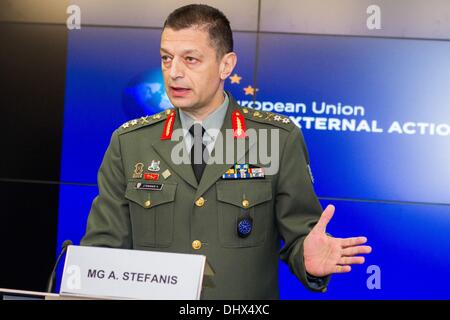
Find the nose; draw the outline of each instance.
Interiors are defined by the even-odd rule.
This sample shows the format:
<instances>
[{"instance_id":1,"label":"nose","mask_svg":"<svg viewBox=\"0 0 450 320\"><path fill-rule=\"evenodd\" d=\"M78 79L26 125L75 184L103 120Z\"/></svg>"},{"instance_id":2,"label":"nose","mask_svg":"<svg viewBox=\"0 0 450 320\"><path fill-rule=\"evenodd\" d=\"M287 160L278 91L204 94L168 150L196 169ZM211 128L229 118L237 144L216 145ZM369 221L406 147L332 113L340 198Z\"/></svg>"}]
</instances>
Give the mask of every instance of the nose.
<instances>
[{"instance_id":1,"label":"nose","mask_svg":"<svg viewBox=\"0 0 450 320\"><path fill-rule=\"evenodd\" d=\"M184 77L184 66L182 62L177 58L173 58L170 68L170 77L173 79L181 78Z\"/></svg>"}]
</instances>

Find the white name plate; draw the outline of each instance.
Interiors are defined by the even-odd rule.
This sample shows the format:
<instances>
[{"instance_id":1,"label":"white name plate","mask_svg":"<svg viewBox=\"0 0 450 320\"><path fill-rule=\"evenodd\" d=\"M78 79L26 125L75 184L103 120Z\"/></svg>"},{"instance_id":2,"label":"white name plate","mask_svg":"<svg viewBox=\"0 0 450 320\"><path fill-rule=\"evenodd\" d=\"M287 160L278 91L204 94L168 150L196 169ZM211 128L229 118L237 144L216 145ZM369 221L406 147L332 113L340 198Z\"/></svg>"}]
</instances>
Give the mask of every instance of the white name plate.
<instances>
[{"instance_id":1,"label":"white name plate","mask_svg":"<svg viewBox=\"0 0 450 320\"><path fill-rule=\"evenodd\" d=\"M206 257L201 255L170 253L93 247L69 246L66 257L60 292L61 295L70 295L94 297L108 299L195 300L200 298Z\"/></svg>"}]
</instances>

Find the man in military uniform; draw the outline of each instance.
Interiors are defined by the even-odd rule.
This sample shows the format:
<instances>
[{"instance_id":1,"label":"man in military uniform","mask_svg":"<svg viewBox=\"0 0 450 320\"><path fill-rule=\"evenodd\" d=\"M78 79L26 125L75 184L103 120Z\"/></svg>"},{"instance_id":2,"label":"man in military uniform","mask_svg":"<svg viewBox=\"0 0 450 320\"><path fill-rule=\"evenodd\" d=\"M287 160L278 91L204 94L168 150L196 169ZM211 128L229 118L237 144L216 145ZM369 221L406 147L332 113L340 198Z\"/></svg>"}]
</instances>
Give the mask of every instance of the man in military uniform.
<instances>
[{"instance_id":1,"label":"man in military uniform","mask_svg":"<svg viewBox=\"0 0 450 320\"><path fill-rule=\"evenodd\" d=\"M287 262L294 275L308 288L315 291L325 291L331 274L349 272L351 264L363 264L364 258L356 255L370 252L371 247L363 245L367 240L363 237L341 239L328 236L326 227L334 212L334 207L329 205L323 213L312 186L307 150L300 130L286 117L239 106L229 92L224 92L224 81L230 76L237 61L233 48L232 34L228 20L220 11L205 5L190 5L175 10L166 20L161 39L161 59L166 91L174 108L157 114L129 121L117 129L113 134L98 175L99 194L93 202L82 245L197 254L205 255L215 270L214 287L204 289L202 299L278 299L278 258ZM260 145L262 132L277 132L267 135L267 154L274 156L275 170L270 170L260 153L250 161L250 153ZM219 161L220 155L229 156L227 160ZM224 142L231 132L231 144ZM283 243L280 251L280 239Z\"/></svg>"}]
</instances>

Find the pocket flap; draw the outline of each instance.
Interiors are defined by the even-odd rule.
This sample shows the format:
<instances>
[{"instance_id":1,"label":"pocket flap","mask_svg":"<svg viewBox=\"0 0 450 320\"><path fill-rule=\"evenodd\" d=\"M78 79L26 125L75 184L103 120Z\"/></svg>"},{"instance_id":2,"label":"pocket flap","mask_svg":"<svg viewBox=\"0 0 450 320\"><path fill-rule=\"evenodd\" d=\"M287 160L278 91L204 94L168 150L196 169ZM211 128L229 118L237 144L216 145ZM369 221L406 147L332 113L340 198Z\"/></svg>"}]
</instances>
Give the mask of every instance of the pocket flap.
<instances>
[{"instance_id":1,"label":"pocket flap","mask_svg":"<svg viewBox=\"0 0 450 320\"><path fill-rule=\"evenodd\" d=\"M247 209L272 199L272 185L270 180L228 180L226 181L219 181L216 183L217 197L218 201L225 202L240 207L244 208L243 199L248 201Z\"/></svg>"},{"instance_id":2,"label":"pocket flap","mask_svg":"<svg viewBox=\"0 0 450 320\"><path fill-rule=\"evenodd\" d=\"M149 209L161 204L175 201L175 197L177 185L176 183L163 183L162 189L158 191L154 190L150 190L136 189L136 182L128 182L127 189L125 194L125 198L143 207L144 208Z\"/></svg>"}]
</instances>

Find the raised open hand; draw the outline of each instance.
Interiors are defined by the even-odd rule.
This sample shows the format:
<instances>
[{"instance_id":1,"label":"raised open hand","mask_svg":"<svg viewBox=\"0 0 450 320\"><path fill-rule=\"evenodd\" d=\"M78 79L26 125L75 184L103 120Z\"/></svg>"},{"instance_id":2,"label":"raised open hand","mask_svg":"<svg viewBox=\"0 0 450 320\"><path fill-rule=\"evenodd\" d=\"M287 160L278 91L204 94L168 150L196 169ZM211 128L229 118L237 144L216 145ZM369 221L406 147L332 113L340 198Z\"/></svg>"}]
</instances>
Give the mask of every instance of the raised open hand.
<instances>
[{"instance_id":1,"label":"raised open hand","mask_svg":"<svg viewBox=\"0 0 450 320\"><path fill-rule=\"evenodd\" d=\"M326 228L334 213L335 209L334 205L329 205L322 214L318 222L305 239L304 242L304 259L306 271L313 276L320 277L326 276L335 273L342 273L351 272L351 264L364 264L365 258L357 255L370 253L373 249L369 246L363 246L367 241L367 237L335 238L326 234Z\"/></svg>"}]
</instances>

